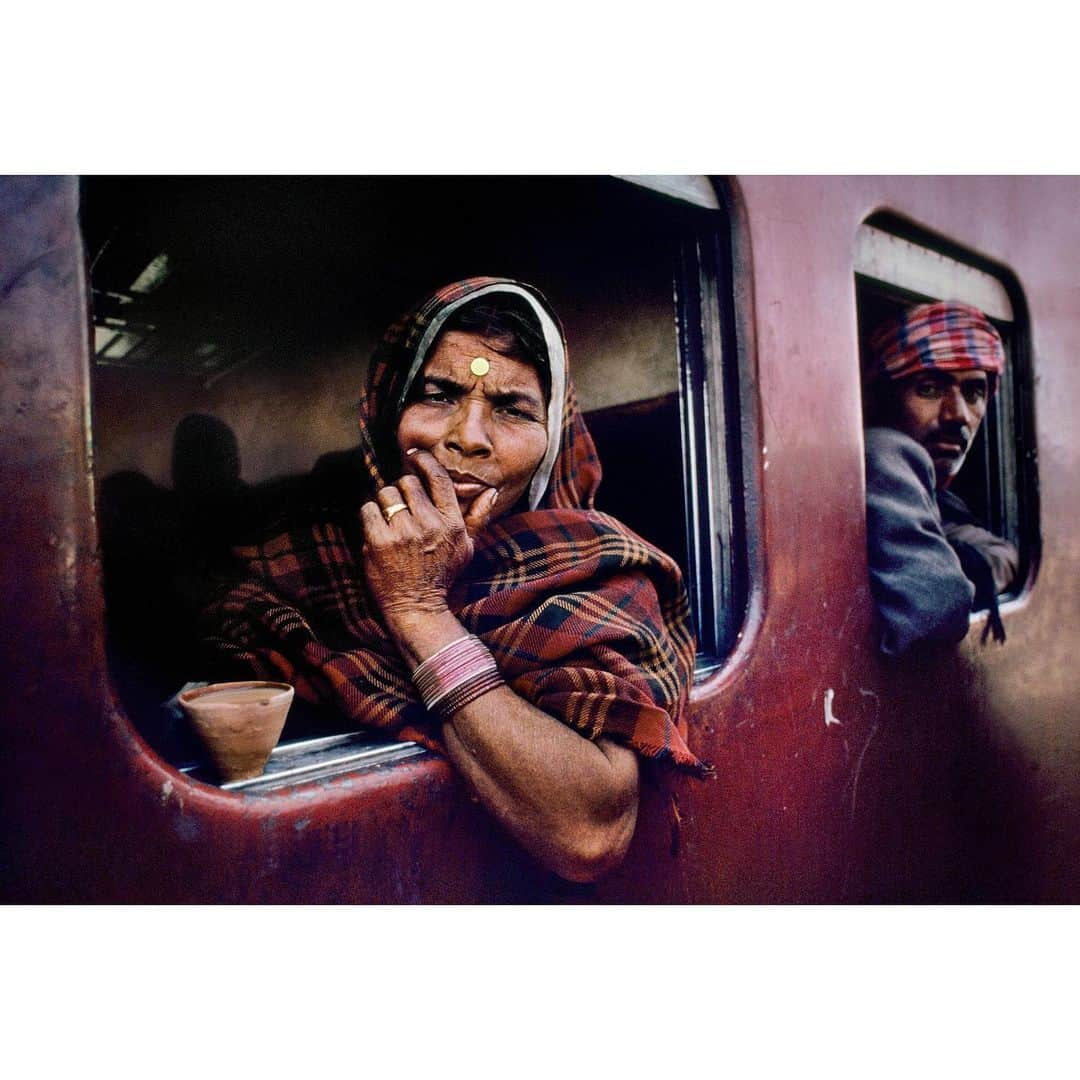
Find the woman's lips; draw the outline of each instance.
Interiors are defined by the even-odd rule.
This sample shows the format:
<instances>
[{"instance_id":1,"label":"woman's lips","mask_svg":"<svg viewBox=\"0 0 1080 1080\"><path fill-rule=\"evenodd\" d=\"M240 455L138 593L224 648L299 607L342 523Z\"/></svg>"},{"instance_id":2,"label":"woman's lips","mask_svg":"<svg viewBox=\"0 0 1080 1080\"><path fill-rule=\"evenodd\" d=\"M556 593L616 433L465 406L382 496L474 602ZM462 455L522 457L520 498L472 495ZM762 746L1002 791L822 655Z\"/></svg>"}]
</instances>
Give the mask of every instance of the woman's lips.
<instances>
[{"instance_id":1,"label":"woman's lips","mask_svg":"<svg viewBox=\"0 0 1080 1080\"><path fill-rule=\"evenodd\" d=\"M457 498L461 501L471 501L488 489L492 486L470 474L460 473L454 470L448 470L448 474L452 482Z\"/></svg>"},{"instance_id":2,"label":"woman's lips","mask_svg":"<svg viewBox=\"0 0 1080 1080\"><path fill-rule=\"evenodd\" d=\"M473 481L459 481L455 480L453 483L454 490L459 501L471 501L488 489L488 485Z\"/></svg>"}]
</instances>

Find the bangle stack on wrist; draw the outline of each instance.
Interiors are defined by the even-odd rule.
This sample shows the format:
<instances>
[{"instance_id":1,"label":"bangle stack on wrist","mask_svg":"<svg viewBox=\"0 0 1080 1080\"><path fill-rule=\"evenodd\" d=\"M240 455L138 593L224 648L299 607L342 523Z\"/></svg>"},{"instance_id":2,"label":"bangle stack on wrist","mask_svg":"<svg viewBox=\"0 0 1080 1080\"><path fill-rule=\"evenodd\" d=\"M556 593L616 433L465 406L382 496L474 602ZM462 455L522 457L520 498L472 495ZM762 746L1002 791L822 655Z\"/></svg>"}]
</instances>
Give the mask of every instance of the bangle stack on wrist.
<instances>
[{"instance_id":1,"label":"bangle stack on wrist","mask_svg":"<svg viewBox=\"0 0 1080 1080\"><path fill-rule=\"evenodd\" d=\"M412 673L412 679L427 709L441 719L446 720L455 712L488 691L504 684L492 654L476 635L467 635L445 646L420 664Z\"/></svg>"}]
</instances>

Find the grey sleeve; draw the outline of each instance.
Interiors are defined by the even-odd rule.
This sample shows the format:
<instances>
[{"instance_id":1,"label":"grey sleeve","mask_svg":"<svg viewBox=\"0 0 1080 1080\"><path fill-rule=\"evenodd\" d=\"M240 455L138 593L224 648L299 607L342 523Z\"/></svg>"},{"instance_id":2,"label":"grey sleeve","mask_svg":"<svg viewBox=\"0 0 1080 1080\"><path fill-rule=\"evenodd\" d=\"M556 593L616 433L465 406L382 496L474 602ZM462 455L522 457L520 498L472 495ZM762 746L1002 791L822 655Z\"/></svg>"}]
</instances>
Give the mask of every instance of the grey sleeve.
<instances>
[{"instance_id":1,"label":"grey sleeve","mask_svg":"<svg viewBox=\"0 0 1080 1080\"><path fill-rule=\"evenodd\" d=\"M921 639L954 644L966 635L975 588L963 573L958 557L946 539L934 494L934 472L930 457L920 445L906 435L889 428L871 428L866 430L867 524L868 559L871 589L883 629L879 648L887 655L900 655Z\"/></svg>"}]
</instances>

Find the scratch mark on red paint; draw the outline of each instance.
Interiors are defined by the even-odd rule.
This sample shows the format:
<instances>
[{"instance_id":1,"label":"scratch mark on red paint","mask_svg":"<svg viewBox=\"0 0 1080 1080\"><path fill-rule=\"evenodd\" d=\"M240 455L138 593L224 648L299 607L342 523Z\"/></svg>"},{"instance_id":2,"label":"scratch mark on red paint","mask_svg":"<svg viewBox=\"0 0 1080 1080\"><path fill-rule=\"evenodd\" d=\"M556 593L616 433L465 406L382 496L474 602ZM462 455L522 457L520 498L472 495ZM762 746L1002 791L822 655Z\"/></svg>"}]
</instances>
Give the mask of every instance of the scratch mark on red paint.
<instances>
[{"instance_id":1,"label":"scratch mark on red paint","mask_svg":"<svg viewBox=\"0 0 1080 1080\"><path fill-rule=\"evenodd\" d=\"M878 723L875 721L860 754L857 762L853 779L850 814L852 819L854 819L856 806L858 784L861 771L866 754L873 739L878 729Z\"/></svg>"},{"instance_id":2,"label":"scratch mark on red paint","mask_svg":"<svg viewBox=\"0 0 1080 1080\"><path fill-rule=\"evenodd\" d=\"M840 725L842 722L833 714L832 707L835 691L831 688L825 689L824 700L824 720L826 728L832 725Z\"/></svg>"}]
</instances>

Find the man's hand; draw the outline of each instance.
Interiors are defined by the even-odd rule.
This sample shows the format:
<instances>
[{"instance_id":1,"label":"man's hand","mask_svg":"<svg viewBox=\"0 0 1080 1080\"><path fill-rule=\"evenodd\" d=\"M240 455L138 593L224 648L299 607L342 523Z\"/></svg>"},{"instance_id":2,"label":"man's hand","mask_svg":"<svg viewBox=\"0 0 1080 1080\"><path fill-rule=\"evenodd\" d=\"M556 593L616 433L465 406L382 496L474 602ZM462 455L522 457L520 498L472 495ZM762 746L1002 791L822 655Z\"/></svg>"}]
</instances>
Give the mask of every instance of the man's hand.
<instances>
[{"instance_id":1,"label":"man's hand","mask_svg":"<svg viewBox=\"0 0 1080 1080\"><path fill-rule=\"evenodd\" d=\"M974 547L984 556L991 568L996 592L1001 593L1011 585L1016 575L1019 565L1019 558L1017 550L1011 543L987 530L972 524L955 524L946 522L943 526L945 535L950 543L962 542Z\"/></svg>"}]
</instances>

